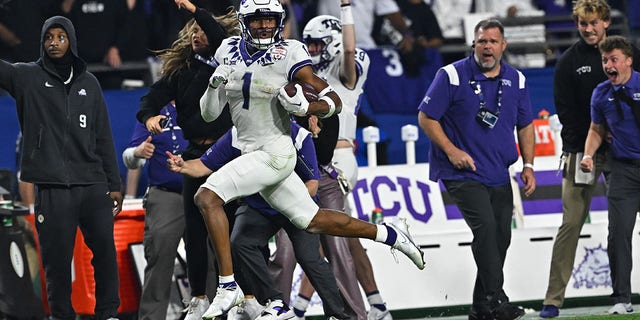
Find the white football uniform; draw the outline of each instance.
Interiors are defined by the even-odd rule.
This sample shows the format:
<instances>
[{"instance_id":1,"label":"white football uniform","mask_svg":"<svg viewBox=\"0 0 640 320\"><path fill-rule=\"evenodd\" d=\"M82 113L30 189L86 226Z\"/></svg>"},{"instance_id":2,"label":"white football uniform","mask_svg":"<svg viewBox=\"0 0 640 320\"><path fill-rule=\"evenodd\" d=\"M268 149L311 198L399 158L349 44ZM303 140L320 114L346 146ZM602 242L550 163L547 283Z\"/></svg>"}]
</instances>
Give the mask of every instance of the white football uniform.
<instances>
[{"instance_id":1,"label":"white football uniform","mask_svg":"<svg viewBox=\"0 0 640 320\"><path fill-rule=\"evenodd\" d=\"M259 50L251 56L246 50L245 41L238 37L232 37L224 40L216 52L215 59L219 65L230 65L235 69L229 76L226 83L217 89L208 88L201 100L201 109L204 120L215 119L225 105L229 104L232 120L237 130L237 147L243 154L209 176L203 187L212 190L226 202L259 192L272 207L285 215L299 228L305 229L319 208L309 195L303 181L293 172L296 162L296 151L290 136L290 115L280 104L277 97L279 88L292 80L299 69L312 63L305 45L296 40L284 40L275 44L266 50Z\"/></svg>"},{"instance_id":2,"label":"white football uniform","mask_svg":"<svg viewBox=\"0 0 640 320\"><path fill-rule=\"evenodd\" d=\"M398 5L394 0L350 0L351 6L354 18L356 17L354 26L356 34L356 46L365 50L377 48L375 41L371 35L374 25L374 20L376 16L384 16L391 13L400 12ZM327 14L336 17L340 17L340 6L336 5L336 0L319 0L317 3L317 15Z\"/></svg>"},{"instance_id":3,"label":"white football uniform","mask_svg":"<svg viewBox=\"0 0 640 320\"><path fill-rule=\"evenodd\" d=\"M326 68L317 71L318 76L326 80L327 82L339 96L342 102L342 111L338 114L340 122L339 139L349 140L351 142L356 139L357 115L359 107L359 98L363 91L364 84L367 78L370 61L368 56L365 51L357 48L355 56L356 66L357 80L353 89L346 87L340 79L340 70L342 58L342 53L338 54L328 65Z\"/></svg>"},{"instance_id":4,"label":"white football uniform","mask_svg":"<svg viewBox=\"0 0 640 320\"><path fill-rule=\"evenodd\" d=\"M363 91L363 87L367 77L370 64L369 58L365 51L356 48L355 60L356 64L357 81L353 89L346 87L340 79L340 67L342 59L342 53L336 56L328 65L325 69L317 71L318 75L326 80L341 98L342 102L342 110L339 115L339 139L349 141L352 145L356 138L357 120L357 113L359 109L360 96ZM347 179L353 188L357 180L357 171L358 167L356 158L351 148L339 148L334 151L334 155L332 161L334 166L339 169Z\"/></svg>"}]
</instances>

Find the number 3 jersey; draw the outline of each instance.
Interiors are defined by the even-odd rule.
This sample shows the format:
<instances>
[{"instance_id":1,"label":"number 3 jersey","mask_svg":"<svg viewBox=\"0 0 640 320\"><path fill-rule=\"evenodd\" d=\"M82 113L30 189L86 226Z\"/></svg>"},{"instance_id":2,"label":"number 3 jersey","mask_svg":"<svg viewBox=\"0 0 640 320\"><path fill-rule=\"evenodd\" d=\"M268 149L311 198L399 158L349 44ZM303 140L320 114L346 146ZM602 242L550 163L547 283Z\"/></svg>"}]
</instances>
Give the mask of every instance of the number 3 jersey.
<instances>
[{"instance_id":1,"label":"number 3 jersey","mask_svg":"<svg viewBox=\"0 0 640 320\"><path fill-rule=\"evenodd\" d=\"M290 137L290 115L280 104L277 97L280 88L292 80L297 71L303 67L311 64L310 56L304 44L296 40L284 40L277 43L265 50L259 50L252 54L248 53L246 43L241 37L231 37L224 40L215 54L215 60L220 65L230 65L235 69L229 76L226 84L219 89L220 104L224 107L224 100L228 101L233 122L238 130L238 148L244 153L259 149L265 144L282 136Z\"/></svg>"}]
</instances>

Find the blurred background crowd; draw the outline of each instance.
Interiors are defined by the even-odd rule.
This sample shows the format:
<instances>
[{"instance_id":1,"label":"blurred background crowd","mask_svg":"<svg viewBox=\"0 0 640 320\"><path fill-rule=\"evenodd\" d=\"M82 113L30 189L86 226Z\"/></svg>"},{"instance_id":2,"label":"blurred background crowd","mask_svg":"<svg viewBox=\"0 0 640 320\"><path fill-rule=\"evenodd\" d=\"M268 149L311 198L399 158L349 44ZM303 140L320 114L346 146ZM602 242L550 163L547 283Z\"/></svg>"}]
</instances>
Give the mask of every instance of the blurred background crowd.
<instances>
[{"instance_id":1,"label":"blurred background crowd","mask_svg":"<svg viewBox=\"0 0 640 320\"><path fill-rule=\"evenodd\" d=\"M124 82L125 86L144 86L151 82L149 70L153 68L149 63L154 57L153 51L169 47L175 39L179 30L190 17L185 13L175 9L174 0L1 0L0 5L0 58L11 62L32 61L39 57L40 27L46 18L58 14L70 18L78 30L79 54L91 65L90 70L98 76L104 89L122 88L124 79L133 79L142 81ZM403 64L410 66L404 70L411 74L425 59L419 47L431 47L442 48L443 63L451 62L467 54L469 48L464 46L464 18L470 14L488 14L506 19L534 15L544 20L547 41L568 38L566 44L573 43L577 35L571 19L571 0L535 0L527 1L505 0L395 0L397 8L383 7L373 0L373 6L358 6L358 1L354 1L358 46L366 50L381 46L396 46L401 49ZM300 39L301 28L310 19L319 14L339 15L333 0L284 0L287 12L287 25L285 36ZM636 37L640 29L640 2L625 0L613 0L609 2L614 11L624 14L621 29ZM192 0L195 5L204 8L211 6L211 0ZM546 53L551 54L562 49L561 42L556 42L559 46ZM530 24L530 21L520 19L515 24ZM512 51L523 50L516 47Z\"/></svg>"},{"instance_id":2,"label":"blurred background crowd","mask_svg":"<svg viewBox=\"0 0 640 320\"><path fill-rule=\"evenodd\" d=\"M414 122L416 107L438 68L468 55L470 51L470 33L466 30L480 19L492 16L499 17L505 26L505 34L509 45L504 57L509 63L524 70L532 90L532 104L536 113L542 108L554 113L549 78L556 60L564 50L580 38L571 15L572 0L393 0L395 6L389 6L389 1L373 0L353 0L357 46L367 51L372 61L370 73L364 89L358 121L359 128L373 125L381 128L381 141L378 148L378 164L399 163L404 153L402 142L390 136L404 124ZM154 51L170 47L182 26L192 17L187 13L177 9L173 0L0 0L0 59L13 62L34 61L40 56L40 28L47 17L58 14L66 16L73 22L77 30L79 55L88 62L90 72L97 76L104 90L145 88L158 78L159 64ZM303 25L312 18L320 14L340 15L335 0L283 0L287 14L285 37L300 39ZM637 43L640 32L640 1L610 0L613 21L607 33L625 35ZM215 0L191 0L195 5L206 9L211 7ZM363 148L359 148L359 164L366 156ZM426 161L426 154L419 153L417 161ZM422 139L424 145L417 144L417 148L425 147L428 139Z\"/></svg>"}]
</instances>

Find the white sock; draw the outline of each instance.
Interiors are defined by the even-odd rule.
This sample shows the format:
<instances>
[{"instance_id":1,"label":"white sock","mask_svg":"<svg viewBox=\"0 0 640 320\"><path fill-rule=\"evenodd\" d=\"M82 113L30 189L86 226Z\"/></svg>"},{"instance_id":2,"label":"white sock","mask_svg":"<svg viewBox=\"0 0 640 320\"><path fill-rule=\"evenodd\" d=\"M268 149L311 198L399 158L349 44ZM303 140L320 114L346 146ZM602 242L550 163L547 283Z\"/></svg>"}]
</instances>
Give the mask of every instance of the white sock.
<instances>
[{"instance_id":1,"label":"white sock","mask_svg":"<svg viewBox=\"0 0 640 320\"><path fill-rule=\"evenodd\" d=\"M232 275L224 276L219 276L219 285L221 285L229 283L235 282L234 274L230 274Z\"/></svg>"},{"instance_id":2,"label":"white sock","mask_svg":"<svg viewBox=\"0 0 640 320\"><path fill-rule=\"evenodd\" d=\"M376 227L377 229L375 241L378 242L385 242L388 236L388 231L386 226L384 225L380 225L376 224Z\"/></svg>"},{"instance_id":3,"label":"white sock","mask_svg":"<svg viewBox=\"0 0 640 320\"><path fill-rule=\"evenodd\" d=\"M371 305L378 304L384 304L384 302L381 296L378 292L377 292L367 296L368 303Z\"/></svg>"},{"instance_id":4,"label":"white sock","mask_svg":"<svg viewBox=\"0 0 640 320\"><path fill-rule=\"evenodd\" d=\"M298 295L295 300L292 304L291 306L293 309L295 314L299 317L303 317L305 312L306 312L308 305L310 301L305 297Z\"/></svg>"}]
</instances>

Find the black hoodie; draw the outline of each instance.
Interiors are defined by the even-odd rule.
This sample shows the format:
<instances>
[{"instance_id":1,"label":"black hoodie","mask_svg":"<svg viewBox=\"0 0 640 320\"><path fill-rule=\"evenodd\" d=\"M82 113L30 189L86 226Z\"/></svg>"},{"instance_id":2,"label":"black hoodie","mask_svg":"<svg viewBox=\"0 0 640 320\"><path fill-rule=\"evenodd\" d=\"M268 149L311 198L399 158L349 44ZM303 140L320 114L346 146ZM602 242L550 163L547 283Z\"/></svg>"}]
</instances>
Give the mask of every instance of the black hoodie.
<instances>
[{"instance_id":1,"label":"black hoodie","mask_svg":"<svg viewBox=\"0 0 640 320\"><path fill-rule=\"evenodd\" d=\"M78 57L75 28L69 19L61 16L54 16L45 21L41 33L40 59L35 62L10 64L0 59L0 87L9 92L16 102L19 123L23 134L23 156L21 162L21 179L27 182L68 186L107 183L110 191L121 191L121 185L108 112L100 86L96 78L86 70L86 63ZM61 26L67 32L69 39L69 49L73 56L73 76L68 94L63 80L58 74L51 60L46 55L44 48L44 33L54 25Z\"/></svg>"}]
</instances>

